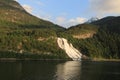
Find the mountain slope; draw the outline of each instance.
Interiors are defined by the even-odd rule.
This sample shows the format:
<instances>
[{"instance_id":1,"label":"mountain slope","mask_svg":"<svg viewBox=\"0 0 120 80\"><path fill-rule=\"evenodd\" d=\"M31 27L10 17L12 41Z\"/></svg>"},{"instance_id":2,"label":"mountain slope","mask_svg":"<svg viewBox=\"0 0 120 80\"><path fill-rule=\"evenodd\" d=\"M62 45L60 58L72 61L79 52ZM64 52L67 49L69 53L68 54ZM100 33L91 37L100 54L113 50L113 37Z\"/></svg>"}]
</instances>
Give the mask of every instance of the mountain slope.
<instances>
[{"instance_id":1,"label":"mountain slope","mask_svg":"<svg viewBox=\"0 0 120 80\"><path fill-rule=\"evenodd\" d=\"M73 26L69 28L68 27L67 33L71 34L74 38L83 39L90 38L95 34L97 33L98 29L98 27L94 25L90 24L81 24L79 25Z\"/></svg>"},{"instance_id":2,"label":"mountain slope","mask_svg":"<svg viewBox=\"0 0 120 80\"><path fill-rule=\"evenodd\" d=\"M120 16L116 17L112 16L108 16L108 17L103 18L99 20L92 22L91 24L97 25L104 29L106 29L110 31L111 32L115 32L120 34Z\"/></svg>"},{"instance_id":3,"label":"mountain slope","mask_svg":"<svg viewBox=\"0 0 120 80\"><path fill-rule=\"evenodd\" d=\"M74 47L78 49L82 54L87 56L91 58L105 58L109 59L113 58L116 59L120 58L120 32L120 17L106 17L102 19L93 21L90 23L78 24L80 25L73 26L68 29L65 29L48 21L43 20L36 17L26 12L20 5L20 4L13 0L0 0L0 58L9 58L30 59L28 58L37 59L69 59L69 58L64 51L59 48L57 42L57 38L60 37L68 39L68 41L72 43Z\"/></svg>"},{"instance_id":4,"label":"mountain slope","mask_svg":"<svg viewBox=\"0 0 120 80\"><path fill-rule=\"evenodd\" d=\"M22 59L26 58L41 59L53 59L68 58L64 51L59 48L56 41L57 39L57 34L59 31L63 31L66 30L62 27L54 24L48 21L43 20L36 17L28 13L22 8L20 4L13 0L0 0L0 58L18 58Z\"/></svg>"},{"instance_id":5,"label":"mountain slope","mask_svg":"<svg viewBox=\"0 0 120 80\"><path fill-rule=\"evenodd\" d=\"M5 28L10 29L14 29L21 28L19 29L30 28L45 28L57 30L61 29L59 30L63 29L63 28L48 21L43 20L36 17L28 13L22 8L20 4L13 0L0 0L0 28L3 29Z\"/></svg>"},{"instance_id":6,"label":"mountain slope","mask_svg":"<svg viewBox=\"0 0 120 80\"><path fill-rule=\"evenodd\" d=\"M84 25L86 25L86 24L80 24L78 27L78 25L73 27L69 29L68 28L68 32L69 32L73 35L80 35L81 31L82 33L81 29L82 30L84 31L83 32L87 31L90 35L91 31L97 32L91 37L85 38L86 39L81 38L77 38L70 41L74 44L75 48L76 47L85 55L89 56L89 57L97 59L100 58L100 59L103 58L107 58L111 59L112 58L116 59L120 58L120 33L119 35L120 31L120 18L119 16L117 17L106 17L102 19L95 21L91 23L87 24L87 29ZM84 33L82 35L86 35L86 33ZM96 26L98 27L95 27Z\"/></svg>"}]
</instances>

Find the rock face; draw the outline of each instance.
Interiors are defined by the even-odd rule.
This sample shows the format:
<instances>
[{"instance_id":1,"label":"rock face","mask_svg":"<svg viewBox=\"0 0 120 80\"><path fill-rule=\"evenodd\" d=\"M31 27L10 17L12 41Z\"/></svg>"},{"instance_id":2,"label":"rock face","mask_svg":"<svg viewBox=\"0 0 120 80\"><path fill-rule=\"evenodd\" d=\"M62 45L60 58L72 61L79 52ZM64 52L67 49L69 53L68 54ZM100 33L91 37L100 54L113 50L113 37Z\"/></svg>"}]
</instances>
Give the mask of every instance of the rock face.
<instances>
[{"instance_id":1,"label":"rock face","mask_svg":"<svg viewBox=\"0 0 120 80\"><path fill-rule=\"evenodd\" d=\"M93 34L96 34L96 32L90 32L92 33L87 33L83 34L73 35L73 37L79 39L84 39L91 38L95 35Z\"/></svg>"},{"instance_id":2,"label":"rock face","mask_svg":"<svg viewBox=\"0 0 120 80\"><path fill-rule=\"evenodd\" d=\"M81 60L82 55L76 48L75 49L71 43L67 43L69 42L64 38L58 38L57 41L58 45L61 49L65 50L66 54L71 58L74 60Z\"/></svg>"}]
</instances>

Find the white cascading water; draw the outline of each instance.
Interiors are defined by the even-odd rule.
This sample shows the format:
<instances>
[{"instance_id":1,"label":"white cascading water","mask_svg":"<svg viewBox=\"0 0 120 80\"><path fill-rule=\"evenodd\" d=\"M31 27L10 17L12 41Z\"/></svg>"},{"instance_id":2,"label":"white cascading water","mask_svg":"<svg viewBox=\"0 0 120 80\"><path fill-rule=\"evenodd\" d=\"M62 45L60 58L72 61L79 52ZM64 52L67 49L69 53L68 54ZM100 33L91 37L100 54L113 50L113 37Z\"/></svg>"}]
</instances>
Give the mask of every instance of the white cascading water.
<instances>
[{"instance_id":1,"label":"white cascading water","mask_svg":"<svg viewBox=\"0 0 120 80\"><path fill-rule=\"evenodd\" d=\"M81 60L82 55L76 48L75 49L71 43L68 43L67 39L63 38L58 38L57 41L58 45L61 49L65 50L66 54L71 58L74 60Z\"/></svg>"}]
</instances>

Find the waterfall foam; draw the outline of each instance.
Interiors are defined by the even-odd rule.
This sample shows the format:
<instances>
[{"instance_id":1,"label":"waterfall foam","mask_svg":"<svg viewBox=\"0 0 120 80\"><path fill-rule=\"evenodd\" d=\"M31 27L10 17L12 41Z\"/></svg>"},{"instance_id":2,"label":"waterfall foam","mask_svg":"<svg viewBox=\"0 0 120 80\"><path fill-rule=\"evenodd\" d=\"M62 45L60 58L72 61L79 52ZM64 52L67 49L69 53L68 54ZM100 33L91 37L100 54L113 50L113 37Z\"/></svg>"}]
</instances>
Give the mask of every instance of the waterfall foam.
<instances>
[{"instance_id":1,"label":"waterfall foam","mask_svg":"<svg viewBox=\"0 0 120 80\"><path fill-rule=\"evenodd\" d=\"M65 50L66 54L71 58L74 60L81 60L82 55L76 48L75 49L71 43L68 43L67 39L63 38L58 38L57 41L58 45L61 49Z\"/></svg>"}]
</instances>

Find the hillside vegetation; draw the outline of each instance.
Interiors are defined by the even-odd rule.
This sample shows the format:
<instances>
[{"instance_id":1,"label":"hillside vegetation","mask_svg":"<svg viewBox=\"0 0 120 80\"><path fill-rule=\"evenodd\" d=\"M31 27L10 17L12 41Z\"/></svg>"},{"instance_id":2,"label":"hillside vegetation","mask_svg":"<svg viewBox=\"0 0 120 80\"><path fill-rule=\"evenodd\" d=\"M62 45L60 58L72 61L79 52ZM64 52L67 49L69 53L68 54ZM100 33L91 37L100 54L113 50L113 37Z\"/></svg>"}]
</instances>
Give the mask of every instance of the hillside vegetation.
<instances>
[{"instance_id":1,"label":"hillside vegetation","mask_svg":"<svg viewBox=\"0 0 120 80\"><path fill-rule=\"evenodd\" d=\"M120 17L106 17L102 19L97 19L93 20L88 23L81 24L74 26L71 27L67 29L52 23L51 22L40 19L28 13L22 8L20 4L13 0L0 0L0 58L14 58L23 59L27 58L40 59L69 59L65 52L58 47L57 40L58 37L62 37L67 39L68 41L72 43L74 47L76 47L80 52L81 50L82 54L90 58L99 58L116 59L120 59Z\"/></svg>"},{"instance_id":2,"label":"hillside vegetation","mask_svg":"<svg viewBox=\"0 0 120 80\"><path fill-rule=\"evenodd\" d=\"M90 57L91 58L99 58L116 59L120 58L120 32L119 34L120 30L120 18L118 17L108 17L101 19L90 23L86 25L88 25L89 29L83 26L87 24L83 24L81 26L81 23L78 27L78 25L69 29L68 28L68 32L72 34L73 35L85 35L83 34L79 34L87 31L88 31L89 35L91 33L92 35L91 31L93 32L97 32L91 37L86 38L88 39L79 38L75 39L72 40L71 38L71 41L74 45L75 46L80 50L81 50L82 53ZM83 30L80 26L84 27L85 30L84 32ZM98 27L95 27L96 26Z\"/></svg>"},{"instance_id":3,"label":"hillside vegetation","mask_svg":"<svg viewBox=\"0 0 120 80\"><path fill-rule=\"evenodd\" d=\"M7 30L12 29L13 31L13 29L17 30L15 29L26 29L26 28L28 29L33 28L31 29L36 28L44 28L56 30L63 29L63 28L48 21L43 20L36 17L26 12L16 1L12 0L0 0L0 28L2 29L6 29L4 30L9 29Z\"/></svg>"},{"instance_id":4,"label":"hillside vegetation","mask_svg":"<svg viewBox=\"0 0 120 80\"><path fill-rule=\"evenodd\" d=\"M64 51L61 50L57 45L56 39L57 37L57 32L66 30L63 27L56 25L48 21L43 20L36 17L26 12L20 5L20 4L13 0L0 0L0 57L3 58L31 58L48 59L52 59L67 58L67 56Z\"/></svg>"},{"instance_id":5,"label":"hillside vegetation","mask_svg":"<svg viewBox=\"0 0 120 80\"><path fill-rule=\"evenodd\" d=\"M80 39L84 39L88 38L93 37L93 35L97 33L98 29L98 27L94 25L90 24L81 24L79 25L70 27L69 29L68 27L67 33L70 34L75 38Z\"/></svg>"}]
</instances>

